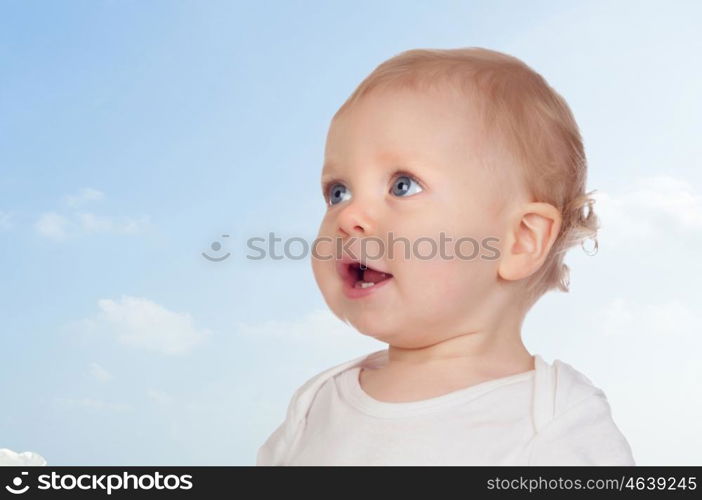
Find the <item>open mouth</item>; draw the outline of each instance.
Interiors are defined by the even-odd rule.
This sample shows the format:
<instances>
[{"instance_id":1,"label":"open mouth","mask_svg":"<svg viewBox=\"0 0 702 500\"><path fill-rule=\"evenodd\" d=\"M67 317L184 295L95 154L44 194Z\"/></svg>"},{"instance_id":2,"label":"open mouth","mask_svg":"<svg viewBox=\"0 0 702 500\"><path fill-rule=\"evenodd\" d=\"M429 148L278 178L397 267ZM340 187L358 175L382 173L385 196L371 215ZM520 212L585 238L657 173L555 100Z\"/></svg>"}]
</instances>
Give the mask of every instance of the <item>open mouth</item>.
<instances>
[{"instance_id":1,"label":"open mouth","mask_svg":"<svg viewBox=\"0 0 702 500\"><path fill-rule=\"evenodd\" d=\"M339 262L340 271L347 284L353 288L369 288L374 286L393 277L392 274L380 271L363 265L359 262Z\"/></svg>"}]
</instances>

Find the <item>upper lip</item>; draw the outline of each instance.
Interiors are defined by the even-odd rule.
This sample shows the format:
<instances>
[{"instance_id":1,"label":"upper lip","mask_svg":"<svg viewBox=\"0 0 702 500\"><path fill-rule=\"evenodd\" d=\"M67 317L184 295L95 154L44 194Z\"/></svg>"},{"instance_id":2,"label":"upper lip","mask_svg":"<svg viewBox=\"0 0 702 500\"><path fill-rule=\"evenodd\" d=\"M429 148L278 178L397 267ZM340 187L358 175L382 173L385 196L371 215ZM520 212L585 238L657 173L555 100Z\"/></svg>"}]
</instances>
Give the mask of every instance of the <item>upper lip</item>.
<instances>
[{"instance_id":1,"label":"upper lip","mask_svg":"<svg viewBox=\"0 0 702 500\"><path fill-rule=\"evenodd\" d=\"M373 262L372 265L367 262L369 261L365 260L354 259L348 256L343 256L342 258L337 260L341 265L346 266L353 264L359 264L364 266L367 268L377 271L382 272L386 274L391 275L392 274L378 266Z\"/></svg>"}]
</instances>

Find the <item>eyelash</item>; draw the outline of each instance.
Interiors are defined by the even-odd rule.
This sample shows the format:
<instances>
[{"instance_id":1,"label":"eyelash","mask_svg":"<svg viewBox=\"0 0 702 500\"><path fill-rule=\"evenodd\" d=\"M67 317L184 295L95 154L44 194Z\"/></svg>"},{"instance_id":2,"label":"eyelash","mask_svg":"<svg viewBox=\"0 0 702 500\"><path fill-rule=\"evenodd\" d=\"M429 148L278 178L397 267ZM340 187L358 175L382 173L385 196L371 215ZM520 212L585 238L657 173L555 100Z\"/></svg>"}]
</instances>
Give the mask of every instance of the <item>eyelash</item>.
<instances>
[{"instance_id":1,"label":"eyelash","mask_svg":"<svg viewBox=\"0 0 702 500\"><path fill-rule=\"evenodd\" d=\"M395 179L399 177L405 176L410 178L418 184L424 190L425 188L423 183L417 177L410 173L405 171L396 171L393 175L391 179ZM337 178L333 178L324 183L323 190L323 195L328 205L329 203L328 194L329 188L333 185L337 183L343 184L343 181Z\"/></svg>"}]
</instances>

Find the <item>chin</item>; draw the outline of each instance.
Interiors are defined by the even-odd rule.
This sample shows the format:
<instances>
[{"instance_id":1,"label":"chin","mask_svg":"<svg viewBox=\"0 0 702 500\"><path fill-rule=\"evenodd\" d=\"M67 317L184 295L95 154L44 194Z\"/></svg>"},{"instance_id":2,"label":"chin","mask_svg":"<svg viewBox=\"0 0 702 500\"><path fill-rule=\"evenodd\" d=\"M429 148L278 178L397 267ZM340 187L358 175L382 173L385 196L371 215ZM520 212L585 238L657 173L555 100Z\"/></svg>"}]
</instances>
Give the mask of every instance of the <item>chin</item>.
<instances>
[{"instance_id":1,"label":"chin","mask_svg":"<svg viewBox=\"0 0 702 500\"><path fill-rule=\"evenodd\" d=\"M382 342L390 343L397 335L403 331L403 328L398 326L397 322L388 317L380 318L374 314L361 314L359 318L356 315L346 316L349 324L360 333L366 336L372 337Z\"/></svg>"}]
</instances>

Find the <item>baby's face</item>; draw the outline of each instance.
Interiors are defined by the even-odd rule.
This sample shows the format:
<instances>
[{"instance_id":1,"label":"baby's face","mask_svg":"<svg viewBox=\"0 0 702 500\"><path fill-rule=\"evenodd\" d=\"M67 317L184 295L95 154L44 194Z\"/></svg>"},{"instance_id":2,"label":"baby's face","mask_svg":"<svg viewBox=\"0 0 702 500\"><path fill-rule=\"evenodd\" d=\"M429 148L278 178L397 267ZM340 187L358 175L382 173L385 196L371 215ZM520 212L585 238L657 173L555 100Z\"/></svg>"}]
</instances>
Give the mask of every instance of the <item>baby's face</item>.
<instances>
[{"instance_id":1,"label":"baby's face","mask_svg":"<svg viewBox=\"0 0 702 500\"><path fill-rule=\"evenodd\" d=\"M499 213L504 200L517 201L523 197L516 180L496 176L483 165L483 137L470 104L450 92L433 91L429 94L406 90L371 92L332 123L328 133L322 179L327 207L318 235L317 254L331 260L311 258L315 278L330 309L361 332L397 346L417 347L470 331L486 320L498 281L497 269L508 210ZM336 258L345 256L356 257L373 269L388 273L393 276L368 288L352 288L354 280ZM396 242L392 259L389 254L390 232L395 241L407 238L411 255L406 255L404 243ZM335 239L341 240L352 255L335 253ZM467 240L455 247L458 238L472 238L479 246ZM460 259L457 252L467 258L478 252L473 259Z\"/></svg>"}]
</instances>

